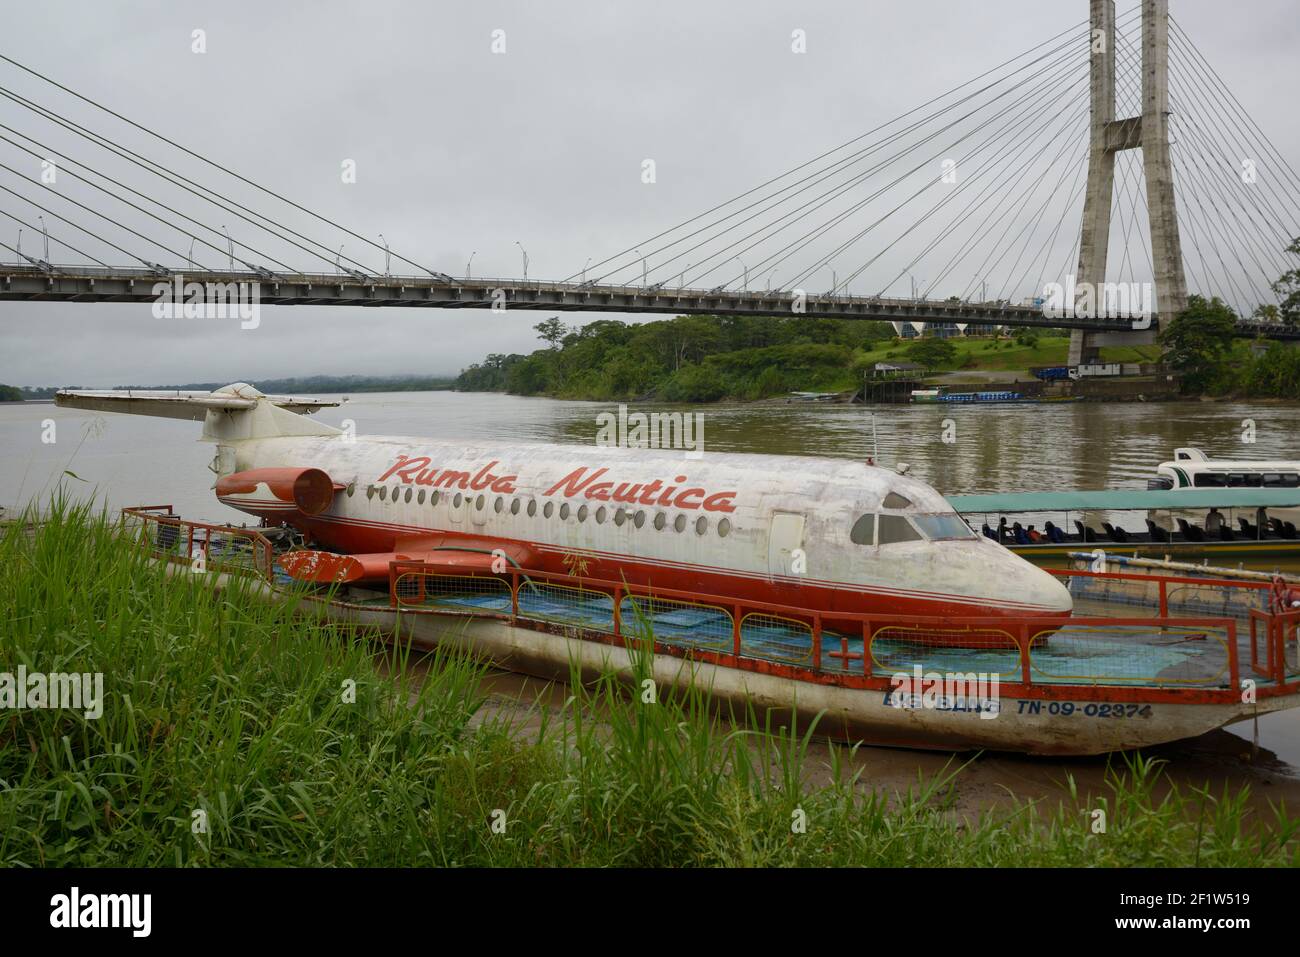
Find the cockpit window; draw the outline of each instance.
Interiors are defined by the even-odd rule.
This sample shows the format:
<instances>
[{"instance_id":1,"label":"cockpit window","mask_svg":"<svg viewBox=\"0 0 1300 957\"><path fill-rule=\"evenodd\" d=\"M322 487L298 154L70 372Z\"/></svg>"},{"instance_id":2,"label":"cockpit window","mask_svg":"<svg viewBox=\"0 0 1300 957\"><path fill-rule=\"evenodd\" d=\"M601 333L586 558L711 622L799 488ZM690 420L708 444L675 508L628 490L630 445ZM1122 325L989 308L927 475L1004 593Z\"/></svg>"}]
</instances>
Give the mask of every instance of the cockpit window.
<instances>
[{"instance_id":1,"label":"cockpit window","mask_svg":"<svg viewBox=\"0 0 1300 957\"><path fill-rule=\"evenodd\" d=\"M906 517L895 515L879 515L879 524L878 544L882 546L890 544L922 540L922 536L909 522Z\"/></svg>"},{"instance_id":2,"label":"cockpit window","mask_svg":"<svg viewBox=\"0 0 1300 957\"><path fill-rule=\"evenodd\" d=\"M910 500L894 491L892 491L887 494L882 503L884 507L894 509L899 509L911 507L913 503Z\"/></svg>"},{"instance_id":3,"label":"cockpit window","mask_svg":"<svg viewBox=\"0 0 1300 957\"><path fill-rule=\"evenodd\" d=\"M939 514L923 514L913 515L912 519L927 539L934 541L968 539L973 539L978 537L956 513L941 513Z\"/></svg>"},{"instance_id":4,"label":"cockpit window","mask_svg":"<svg viewBox=\"0 0 1300 957\"><path fill-rule=\"evenodd\" d=\"M864 514L856 520L851 530L850 538L853 543L860 545L870 546L874 545L875 525L875 514Z\"/></svg>"}]
</instances>

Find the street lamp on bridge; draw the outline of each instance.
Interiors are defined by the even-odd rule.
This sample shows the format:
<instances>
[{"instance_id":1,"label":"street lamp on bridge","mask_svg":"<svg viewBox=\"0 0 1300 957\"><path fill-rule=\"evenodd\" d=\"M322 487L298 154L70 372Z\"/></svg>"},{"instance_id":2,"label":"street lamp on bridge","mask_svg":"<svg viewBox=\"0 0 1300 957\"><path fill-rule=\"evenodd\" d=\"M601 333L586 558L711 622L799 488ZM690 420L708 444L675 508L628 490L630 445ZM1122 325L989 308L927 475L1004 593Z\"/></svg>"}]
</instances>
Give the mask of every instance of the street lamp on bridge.
<instances>
[{"instance_id":1,"label":"street lamp on bridge","mask_svg":"<svg viewBox=\"0 0 1300 957\"><path fill-rule=\"evenodd\" d=\"M733 259L742 265L743 273L743 291L747 293L748 281L748 270L747 266L739 256L734 256Z\"/></svg>"},{"instance_id":2,"label":"street lamp on bridge","mask_svg":"<svg viewBox=\"0 0 1300 957\"><path fill-rule=\"evenodd\" d=\"M472 261L477 251L472 251L467 262L466 273L466 279L472 278Z\"/></svg>"},{"instance_id":3,"label":"street lamp on bridge","mask_svg":"<svg viewBox=\"0 0 1300 957\"><path fill-rule=\"evenodd\" d=\"M525 249L520 241L515 241L521 250L523 270L523 278L526 282L528 278L528 272L529 258Z\"/></svg>"}]
</instances>

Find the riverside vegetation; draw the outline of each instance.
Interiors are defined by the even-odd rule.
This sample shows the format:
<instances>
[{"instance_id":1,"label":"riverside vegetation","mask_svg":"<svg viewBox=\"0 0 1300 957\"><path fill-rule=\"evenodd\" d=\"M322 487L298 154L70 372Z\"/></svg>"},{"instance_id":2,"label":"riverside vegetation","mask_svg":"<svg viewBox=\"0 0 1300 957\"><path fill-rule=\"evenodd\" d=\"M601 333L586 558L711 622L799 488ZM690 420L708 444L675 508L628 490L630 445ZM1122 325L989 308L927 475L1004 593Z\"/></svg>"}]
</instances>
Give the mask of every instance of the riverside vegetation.
<instances>
[{"instance_id":1,"label":"riverside vegetation","mask_svg":"<svg viewBox=\"0 0 1300 957\"><path fill-rule=\"evenodd\" d=\"M571 329L553 318L535 327L548 346L527 355L494 354L462 371L454 386L463 392L492 391L598 401L640 399L679 402L762 399L800 391L842 392L858 388L877 363L911 363L930 371L1017 371L1029 379L1029 368L1067 364L1069 337L1062 330L1020 330L1011 337L981 336L900 340L886 323L827 319L683 316L638 324L602 320ZM1183 376L1184 391L1191 395L1300 399L1300 350L1295 345L1234 340L1227 306L1193 297L1191 309L1165 332L1162 345L1102 348L1102 362L1149 363L1161 360L1162 346L1171 350L1168 360Z\"/></svg>"},{"instance_id":2,"label":"riverside vegetation","mask_svg":"<svg viewBox=\"0 0 1300 957\"><path fill-rule=\"evenodd\" d=\"M1299 823L1280 806L1272 814L1249 810L1246 794L1160 786L1160 764L1137 756L1114 761L1107 791L1074 806L1013 805L972 820L954 812L952 774L897 795L874 791L837 761L830 786L808 786L802 773L812 729L746 728L711 716L704 692L663 693L656 704L643 704L611 679L572 689L560 715L527 734L504 719L479 716L485 666L460 656L436 653L420 662L351 628L328 626L293 615L291 598L267 601L236 579L219 592L206 574L165 575L108 515L56 499L38 524L27 515L0 530L0 671L99 672L104 676L103 715L96 720L68 710L0 711L0 866L763 865L1138 866L1142 865L1295 865ZM1107 833L1093 834L1084 807L1106 810Z\"/></svg>"}]
</instances>

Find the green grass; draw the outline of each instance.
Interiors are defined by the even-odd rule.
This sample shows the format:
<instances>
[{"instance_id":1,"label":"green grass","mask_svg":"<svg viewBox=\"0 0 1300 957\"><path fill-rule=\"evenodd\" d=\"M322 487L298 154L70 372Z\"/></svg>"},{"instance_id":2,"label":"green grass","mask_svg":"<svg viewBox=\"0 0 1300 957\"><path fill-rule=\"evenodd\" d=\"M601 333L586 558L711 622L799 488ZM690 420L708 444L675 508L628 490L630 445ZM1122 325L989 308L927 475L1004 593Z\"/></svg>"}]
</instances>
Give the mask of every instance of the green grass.
<instances>
[{"instance_id":1,"label":"green grass","mask_svg":"<svg viewBox=\"0 0 1300 957\"><path fill-rule=\"evenodd\" d=\"M1039 337L1035 346L1019 345L1015 341L956 337L948 340L957 350L958 357L953 368L965 371L1019 371L1037 367L1066 365L1068 357L1069 338L1065 337ZM1144 363L1157 361L1161 350L1156 346L1104 347L1099 351L1102 362ZM870 351L859 353L858 365L894 361L909 361L906 354L907 342L899 343L886 343Z\"/></svg>"},{"instance_id":2,"label":"green grass","mask_svg":"<svg viewBox=\"0 0 1300 957\"><path fill-rule=\"evenodd\" d=\"M0 864L8 866L195 865L956 865L1294 865L1298 821L1248 810L1248 796L1159 786L1159 765L1136 758L1115 762L1106 793L1055 808L1021 804L971 820L953 812L955 771L898 795L872 790L839 761L830 786L809 787L803 773L811 727L792 733L769 725L752 731L712 715L703 691L660 692L649 705L609 678L572 691L560 714L529 734L503 720L471 721L483 697L481 665L447 653L416 664L346 628L327 627L293 616L288 601L264 602L237 584L219 593L204 575L169 576L124 543L112 520L56 500L34 532L18 521L0 531L0 671L102 671L106 698L102 718L55 710L0 711ZM1088 807L1107 812L1107 833L1092 834ZM207 813L207 833L193 833L194 811ZM643 677L650 663L643 649L636 658ZM345 698L347 682L355 682L355 704Z\"/></svg>"}]
</instances>

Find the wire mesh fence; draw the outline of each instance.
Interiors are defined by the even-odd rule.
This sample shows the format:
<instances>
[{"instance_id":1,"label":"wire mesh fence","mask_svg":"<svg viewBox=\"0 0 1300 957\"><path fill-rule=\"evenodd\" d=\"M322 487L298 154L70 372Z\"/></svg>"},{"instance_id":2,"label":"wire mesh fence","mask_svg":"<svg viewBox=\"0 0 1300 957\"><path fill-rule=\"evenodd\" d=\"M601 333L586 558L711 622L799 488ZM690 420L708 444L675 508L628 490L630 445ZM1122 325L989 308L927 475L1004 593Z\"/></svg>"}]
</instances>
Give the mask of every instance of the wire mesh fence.
<instances>
[{"instance_id":1,"label":"wire mesh fence","mask_svg":"<svg viewBox=\"0 0 1300 957\"><path fill-rule=\"evenodd\" d=\"M518 591L518 604L520 617L549 622L574 625L612 632L614 623L614 598L608 593L594 589L526 580L520 583Z\"/></svg>"},{"instance_id":2,"label":"wire mesh fence","mask_svg":"<svg viewBox=\"0 0 1300 957\"><path fill-rule=\"evenodd\" d=\"M420 572L401 572L393 583L392 594L401 606L437 607L475 613L510 614L512 606L510 583L492 576L455 576L431 574Z\"/></svg>"},{"instance_id":3,"label":"wire mesh fence","mask_svg":"<svg viewBox=\"0 0 1300 957\"><path fill-rule=\"evenodd\" d=\"M154 557L189 560L196 569L213 571L224 574L253 574L269 579L272 575L272 551L269 543L257 530L188 522L161 510L138 509L123 512L123 526L128 537L146 547Z\"/></svg>"},{"instance_id":4,"label":"wire mesh fence","mask_svg":"<svg viewBox=\"0 0 1300 957\"><path fill-rule=\"evenodd\" d=\"M680 646L700 648L723 653L732 652L734 641L734 618L731 612L723 607L687 601L641 596L625 595L620 602L620 616L622 628L625 632L643 635L650 634L656 639Z\"/></svg>"},{"instance_id":5,"label":"wire mesh fence","mask_svg":"<svg viewBox=\"0 0 1300 957\"><path fill-rule=\"evenodd\" d=\"M741 623L741 654L796 665L811 666L813 661L813 637L811 625L796 619L765 613L751 613L743 616Z\"/></svg>"}]
</instances>

